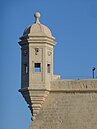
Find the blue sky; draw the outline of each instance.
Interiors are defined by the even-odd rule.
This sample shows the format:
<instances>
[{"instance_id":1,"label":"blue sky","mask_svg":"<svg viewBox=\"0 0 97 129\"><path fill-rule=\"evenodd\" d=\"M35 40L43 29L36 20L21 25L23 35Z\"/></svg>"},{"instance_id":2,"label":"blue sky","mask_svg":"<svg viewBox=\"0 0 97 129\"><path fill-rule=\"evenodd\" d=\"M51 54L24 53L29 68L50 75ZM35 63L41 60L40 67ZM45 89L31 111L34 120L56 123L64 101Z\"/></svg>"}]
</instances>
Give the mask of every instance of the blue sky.
<instances>
[{"instance_id":1,"label":"blue sky","mask_svg":"<svg viewBox=\"0 0 97 129\"><path fill-rule=\"evenodd\" d=\"M34 13L38 11L41 13L41 17L40 21L51 29L53 35L56 39L57 44L54 49L54 74L61 74L62 79L75 79L76 77L83 78L92 78L92 70L91 72L92 67L97 67L97 0L28 0L0 0L0 12L1 16L0 21L0 41L1 39L0 48L0 66L1 64L0 71L0 86L1 90L0 95L0 123L1 129L28 129L30 121L31 115L26 103L23 98L18 91L21 85L21 54L19 44L18 46L19 37L22 36L24 29L30 24L34 23ZM97 68L95 72L95 77L97 77Z\"/></svg>"}]
</instances>

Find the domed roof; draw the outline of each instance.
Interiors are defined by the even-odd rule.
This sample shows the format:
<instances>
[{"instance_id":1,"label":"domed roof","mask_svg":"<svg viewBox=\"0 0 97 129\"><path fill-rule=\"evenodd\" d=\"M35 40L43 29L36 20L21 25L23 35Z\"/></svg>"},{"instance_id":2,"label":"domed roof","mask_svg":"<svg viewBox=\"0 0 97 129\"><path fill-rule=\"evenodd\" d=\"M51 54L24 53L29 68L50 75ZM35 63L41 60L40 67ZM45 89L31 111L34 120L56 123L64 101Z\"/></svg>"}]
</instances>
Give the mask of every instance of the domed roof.
<instances>
[{"instance_id":1,"label":"domed roof","mask_svg":"<svg viewBox=\"0 0 97 129\"><path fill-rule=\"evenodd\" d=\"M31 25L28 26L24 31L23 35L28 35L28 34L32 36L46 36L51 38L55 38L52 36L52 34L49 28L46 26L40 23L39 19L40 17L40 13L38 12L34 14L35 18L35 23Z\"/></svg>"}]
</instances>

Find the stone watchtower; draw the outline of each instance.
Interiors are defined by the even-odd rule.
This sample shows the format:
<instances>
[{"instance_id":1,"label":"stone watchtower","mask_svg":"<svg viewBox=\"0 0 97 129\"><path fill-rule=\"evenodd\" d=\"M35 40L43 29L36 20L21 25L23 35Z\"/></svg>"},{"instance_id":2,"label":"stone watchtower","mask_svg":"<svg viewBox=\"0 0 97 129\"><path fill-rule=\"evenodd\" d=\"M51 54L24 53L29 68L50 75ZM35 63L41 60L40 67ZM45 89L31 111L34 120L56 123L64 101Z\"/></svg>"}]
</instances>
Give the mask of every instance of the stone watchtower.
<instances>
[{"instance_id":1,"label":"stone watchtower","mask_svg":"<svg viewBox=\"0 0 97 129\"><path fill-rule=\"evenodd\" d=\"M40 17L40 13L36 12L34 16L35 16L35 23L29 26L25 29L22 37L20 37L19 45L21 46L21 51L22 61L21 66L22 64L21 79L21 89L19 90L22 94L28 104L31 111L33 117L31 118L35 119L35 117L39 111L40 108L46 97L49 93L48 91L50 90L50 81L52 80L59 79L59 76L54 76L53 73L53 46L57 45L56 44L54 41L55 38L53 37L51 32L49 28L46 26L40 23L39 19Z\"/></svg>"}]
</instances>

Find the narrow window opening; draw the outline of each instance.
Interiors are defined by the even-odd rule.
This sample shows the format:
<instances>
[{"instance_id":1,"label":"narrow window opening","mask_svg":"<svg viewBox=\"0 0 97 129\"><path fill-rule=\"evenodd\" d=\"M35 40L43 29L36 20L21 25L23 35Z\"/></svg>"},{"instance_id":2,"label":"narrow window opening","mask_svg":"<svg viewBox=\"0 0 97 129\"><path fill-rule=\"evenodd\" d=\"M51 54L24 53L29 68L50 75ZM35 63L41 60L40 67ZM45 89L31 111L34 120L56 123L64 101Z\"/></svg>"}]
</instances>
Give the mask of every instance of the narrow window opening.
<instances>
[{"instance_id":1,"label":"narrow window opening","mask_svg":"<svg viewBox=\"0 0 97 129\"><path fill-rule=\"evenodd\" d=\"M28 72L28 68L27 64L24 64L24 70L27 75Z\"/></svg>"},{"instance_id":2,"label":"narrow window opening","mask_svg":"<svg viewBox=\"0 0 97 129\"><path fill-rule=\"evenodd\" d=\"M50 73L50 64L47 64L47 72Z\"/></svg>"},{"instance_id":3,"label":"narrow window opening","mask_svg":"<svg viewBox=\"0 0 97 129\"><path fill-rule=\"evenodd\" d=\"M41 72L41 64L39 63L35 63L34 66L34 72Z\"/></svg>"}]
</instances>

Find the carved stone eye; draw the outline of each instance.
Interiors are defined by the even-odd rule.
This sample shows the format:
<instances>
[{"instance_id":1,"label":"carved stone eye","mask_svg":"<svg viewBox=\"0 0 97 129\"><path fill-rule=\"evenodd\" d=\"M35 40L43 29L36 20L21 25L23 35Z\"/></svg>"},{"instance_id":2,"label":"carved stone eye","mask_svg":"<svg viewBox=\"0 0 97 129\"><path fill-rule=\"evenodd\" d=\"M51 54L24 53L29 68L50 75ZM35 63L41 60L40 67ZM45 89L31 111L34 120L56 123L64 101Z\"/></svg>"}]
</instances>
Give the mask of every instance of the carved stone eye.
<instances>
[{"instance_id":1,"label":"carved stone eye","mask_svg":"<svg viewBox=\"0 0 97 129\"><path fill-rule=\"evenodd\" d=\"M39 51L39 48L35 48L35 55L37 55Z\"/></svg>"},{"instance_id":2,"label":"carved stone eye","mask_svg":"<svg viewBox=\"0 0 97 129\"><path fill-rule=\"evenodd\" d=\"M28 55L27 54L27 52L26 48L23 52L24 56Z\"/></svg>"},{"instance_id":3,"label":"carved stone eye","mask_svg":"<svg viewBox=\"0 0 97 129\"><path fill-rule=\"evenodd\" d=\"M53 53L51 51L48 51L48 56L49 56Z\"/></svg>"}]
</instances>

